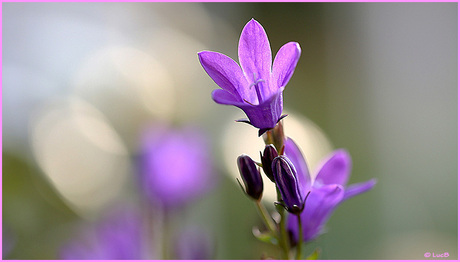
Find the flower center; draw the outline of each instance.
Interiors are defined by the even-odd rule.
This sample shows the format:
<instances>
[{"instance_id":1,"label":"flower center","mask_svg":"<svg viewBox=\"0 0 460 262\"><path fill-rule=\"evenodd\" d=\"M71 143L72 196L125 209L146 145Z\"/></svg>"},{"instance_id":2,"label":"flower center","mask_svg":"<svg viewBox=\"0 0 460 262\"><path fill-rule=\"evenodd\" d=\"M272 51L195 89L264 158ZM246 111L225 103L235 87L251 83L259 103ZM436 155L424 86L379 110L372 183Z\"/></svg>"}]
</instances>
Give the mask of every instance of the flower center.
<instances>
[{"instance_id":1,"label":"flower center","mask_svg":"<svg viewBox=\"0 0 460 262\"><path fill-rule=\"evenodd\" d=\"M253 73L253 79L254 82L250 84L249 88L253 87L254 86L258 100L258 104L260 104L262 101L262 97L260 91L259 83L264 82L266 81L263 79L257 79L256 74L257 73Z\"/></svg>"}]
</instances>

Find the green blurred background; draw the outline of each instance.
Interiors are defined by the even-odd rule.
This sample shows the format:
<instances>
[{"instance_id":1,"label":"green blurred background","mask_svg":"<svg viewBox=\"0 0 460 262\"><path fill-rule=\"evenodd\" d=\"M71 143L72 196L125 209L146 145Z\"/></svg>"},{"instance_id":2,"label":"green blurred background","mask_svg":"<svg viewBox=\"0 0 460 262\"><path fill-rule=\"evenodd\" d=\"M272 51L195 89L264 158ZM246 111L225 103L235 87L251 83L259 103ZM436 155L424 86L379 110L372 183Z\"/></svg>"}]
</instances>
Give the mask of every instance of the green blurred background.
<instances>
[{"instance_id":1,"label":"green blurred background","mask_svg":"<svg viewBox=\"0 0 460 262\"><path fill-rule=\"evenodd\" d=\"M348 201L338 208L328 223L328 231L309 246L322 248L321 259L424 259L425 252L450 253L449 259L457 259L458 236L457 117L457 38L457 3L2 3L3 41L2 107L3 127L2 205L3 259L56 259L60 245L75 236L74 225L95 221L108 205L122 201L137 203L138 195L133 178L140 131L148 124L166 122L179 126L191 124L200 126L210 134L220 183L211 193L177 216L175 223L198 224L208 227L216 235L216 259L259 259L262 252L270 247L258 243L251 234L251 226L260 224L255 208L241 192L224 163L226 149L221 142L228 127L238 125L232 120L245 116L238 109L215 104L210 97L211 91L217 87L200 67L196 53L202 50L218 51L237 59L237 43L242 27L253 17L263 25L270 39L273 55L286 41L300 42L302 54L296 70L284 93L285 109L309 119L321 128L334 148L347 148L353 157L352 183L378 178L375 190ZM235 132L231 138L237 143L239 134Z\"/></svg>"}]
</instances>

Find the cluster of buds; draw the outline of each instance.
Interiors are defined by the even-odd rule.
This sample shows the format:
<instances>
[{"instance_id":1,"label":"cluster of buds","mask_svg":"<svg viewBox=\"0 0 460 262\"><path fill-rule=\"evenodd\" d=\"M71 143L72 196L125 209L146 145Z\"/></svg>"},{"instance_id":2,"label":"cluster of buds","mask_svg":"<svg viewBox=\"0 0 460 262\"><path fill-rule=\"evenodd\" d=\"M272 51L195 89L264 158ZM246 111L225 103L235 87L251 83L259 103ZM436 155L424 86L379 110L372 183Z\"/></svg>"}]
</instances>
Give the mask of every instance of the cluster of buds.
<instances>
[{"instance_id":1,"label":"cluster of buds","mask_svg":"<svg viewBox=\"0 0 460 262\"><path fill-rule=\"evenodd\" d=\"M272 237L277 239L285 253L287 258L289 258L289 247L297 245L300 250L302 244L301 241L293 240L288 244L289 240L286 236L285 219L284 209L291 214L300 218L300 214L304 211L305 203L309 191L304 197L300 190L300 183L296 169L294 165L291 161L284 153L284 143L285 139L282 122L279 122L274 128L267 131L264 135L264 140L266 145L262 153L260 151L260 163L255 162L250 156L244 154L238 157L237 163L241 178L244 183L244 188L239 181L241 187L247 196L255 201L271 232ZM277 226L271 226L275 220L266 212L260 202L262 197L264 187L260 167L262 167L264 173L274 185L278 194L278 200L274 204L282 208L278 210L282 219Z\"/></svg>"},{"instance_id":2,"label":"cluster of buds","mask_svg":"<svg viewBox=\"0 0 460 262\"><path fill-rule=\"evenodd\" d=\"M375 184L375 179L346 188L351 166L351 160L346 150L338 150L332 153L315 176L310 176L306 162L300 150L292 139L285 137L282 123L283 99L282 93L293 74L301 53L300 45L295 42L290 42L282 46L273 60L269 41L264 29L258 22L253 19L243 28L238 47L239 64L227 56L218 52L204 51L198 53L200 63L208 74L221 89L217 89L212 92L212 98L216 103L235 106L243 110L249 119L237 121L247 123L259 129L259 136L263 135L266 146L260 154L261 162L257 163L247 155L242 155L236 160L244 186L240 183L243 190L256 204L269 231L268 234L276 241L268 241L278 245L283 251L283 259L290 259L290 247L296 246L296 259L302 259L302 242L311 241L322 232L323 226L336 206L347 199L370 190ZM275 206L281 218L276 220L271 217L261 203L264 187L260 167L275 186L278 197ZM317 257L316 251L308 258L313 259Z\"/></svg>"},{"instance_id":3,"label":"cluster of buds","mask_svg":"<svg viewBox=\"0 0 460 262\"><path fill-rule=\"evenodd\" d=\"M245 188L240 184L243 189L248 196L256 201L260 201L263 191L263 182L259 167L261 166L266 176L276 185L277 191L282 196L275 204L283 207L289 212L293 214L300 214L304 208L306 198L302 197L300 193L298 177L294 166L287 156L283 155L283 146L281 146L280 155L274 144L267 144L263 152L260 152L261 163L257 163L248 156L244 154L238 157L237 162L240 174L245 186ZM269 130L265 136L265 142L272 142L268 138L278 141L284 141L284 134L281 122L273 130Z\"/></svg>"}]
</instances>

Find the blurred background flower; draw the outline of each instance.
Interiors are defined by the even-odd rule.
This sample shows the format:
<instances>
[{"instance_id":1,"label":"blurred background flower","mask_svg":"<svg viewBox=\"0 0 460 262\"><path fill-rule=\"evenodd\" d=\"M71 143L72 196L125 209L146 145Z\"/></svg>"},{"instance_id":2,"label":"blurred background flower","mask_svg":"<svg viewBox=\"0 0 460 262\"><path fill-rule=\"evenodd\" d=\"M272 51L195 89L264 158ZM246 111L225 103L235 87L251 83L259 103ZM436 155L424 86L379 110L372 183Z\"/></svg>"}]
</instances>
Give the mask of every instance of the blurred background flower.
<instances>
[{"instance_id":1,"label":"blurred background flower","mask_svg":"<svg viewBox=\"0 0 460 262\"><path fill-rule=\"evenodd\" d=\"M267 246L258 242L251 234L251 227L260 222L252 204L238 188L236 158L243 153L257 159L264 146L253 127L232 121L245 117L238 109L214 104L210 95L215 86L200 66L196 53L202 50L215 50L237 58L237 41L242 28L253 17L266 28L273 51L289 41L301 43L302 55L284 94L285 134L297 141L312 170L333 148L348 148L354 164L350 183L376 178L380 181L374 190L341 205L328 223L329 231L311 244L309 248L322 247L322 259L421 259L426 252L449 253L452 260L457 257L457 5L452 3L93 3L3 3L2 8L3 37L2 108L2 176L3 194L2 223L9 228L14 243L5 259L58 259L60 244L76 238L75 225L96 223L107 208L122 200L140 204L136 179L139 136L147 125L160 122L170 126L197 126L209 135L216 170L214 175L222 180L207 196L179 212L191 224L204 227L216 236L215 259L258 259ZM171 217L171 224L179 224L178 217ZM263 197L271 195L266 187Z\"/></svg>"},{"instance_id":2,"label":"blurred background flower","mask_svg":"<svg viewBox=\"0 0 460 262\"><path fill-rule=\"evenodd\" d=\"M103 260L107 259L114 260L141 259L146 258L142 255L148 247L143 238L143 225L140 213L133 210L117 208L119 210L113 210L107 213L104 218L96 224L86 227L82 226L81 230L75 232L76 236L74 240L68 243L61 248L60 255L60 259L81 260L86 260L90 259L97 260Z\"/></svg>"},{"instance_id":3,"label":"blurred background flower","mask_svg":"<svg viewBox=\"0 0 460 262\"><path fill-rule=\"evenodd\" d=\"M153 129L149 129L144 133L141 144L140 167L140 186L143 190L145 195L153 202L164 208L177 208L191 202L197 198L204 195L215 185L217 176L213 170L212 152L210 151L206 135L199 130L189 127L182 130L154 127Z\"/></svg>"},{"instance_id":4,"label":"blurred background flower","mask_svg":"<svg viewBox=\"0 0 460 262\"><path fill-rule=\"evenodd\" d=\"M209 234L205 229L196 227L189 227L184 230L176 237L174 249L176 259L187 260L203 260L212 259L214 251L213 240Z\"/></svg>"}]
</instances>

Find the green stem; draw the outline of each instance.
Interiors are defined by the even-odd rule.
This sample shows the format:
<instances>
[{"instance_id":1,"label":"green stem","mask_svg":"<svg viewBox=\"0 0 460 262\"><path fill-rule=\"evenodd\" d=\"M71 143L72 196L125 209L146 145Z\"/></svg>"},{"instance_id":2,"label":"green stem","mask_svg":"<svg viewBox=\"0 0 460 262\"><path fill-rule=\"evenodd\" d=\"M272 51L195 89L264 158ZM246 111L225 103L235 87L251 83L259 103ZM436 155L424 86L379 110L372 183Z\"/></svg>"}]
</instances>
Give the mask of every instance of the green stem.
<instances>
[{"instance_id":1,"label":"green stem","mask_svg":"<svg viewBox=\"0 0 460 262\"><path fill-rule=\"evenodd\" d=\"M280 215L280 221L279 225L280 231L280 246L282 249L284 253L283 255L283 259L290 259L289 256L289 250L288 235L286 229L286 223L285 210L282 206L278 205L275 207ZM276 188L278 201L282 202L282 198L280 192L278 188Z\"/></svg>"},{"instance_id":2,"label":"green stem","mask_svg":"<svg viewBox=\"0 0 460 262\"><path fill-rule=\"evenodd\" d=\"M288 237L285 224L286 224L285 219L285 214L284 209L281 213L280 211L281 220L280 218L280 226L281 244L282 248L284 252L284 258L282 259L290 259L289 256L289 250Z\"/></svg>"},{"instance_id":3,"label":"green stem","mask_svg":"<svg viewBox=\"0 0 460 262\"><path fill-rule=\"evenodd\" d=\"M256 200L255 202L261 216L264 221L265 224L274 236L277 236L276 230L276 226L268 212L265 207L266 206L263 206L260 200Z\"/></svg>"},{"instance_id":4,"label":"green stem","mask_svg":"<svg viewBox=\"0 0 460 262\"><path fill-rule=\"evenodd\" d=\"M170 237L169 239L170 228L170 224L169 222L170 218L168 212L170 211L164 209L163 218L163 223L162 236L163 234L162 243L162 254L163 260L169 259L169 245Z\"/></svg>"},{"instance_id":5,"label":"green stem","mask_svg":"<svg viewBox=\"0 0 460 262\"><path fill-rule=\"evenodd\" d=\"M302 250L303 240L303 228L301 222L301 218L300 214L297 215L298 221L298 233L299 233L298 237L297 250L296 259L299 260L301 259Z\"/></svg>"}]
</instances>

